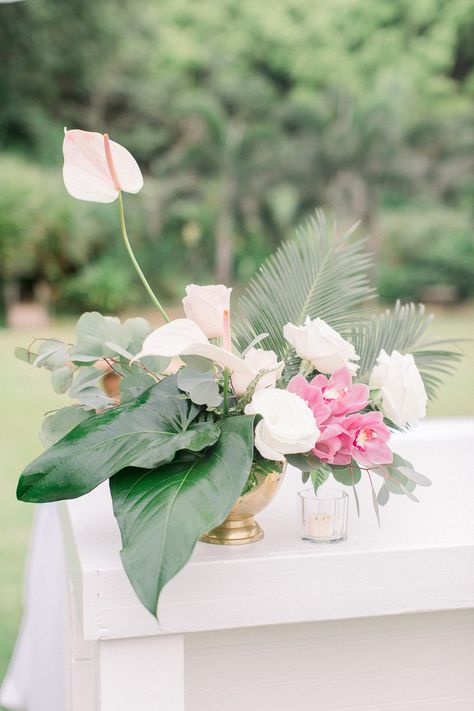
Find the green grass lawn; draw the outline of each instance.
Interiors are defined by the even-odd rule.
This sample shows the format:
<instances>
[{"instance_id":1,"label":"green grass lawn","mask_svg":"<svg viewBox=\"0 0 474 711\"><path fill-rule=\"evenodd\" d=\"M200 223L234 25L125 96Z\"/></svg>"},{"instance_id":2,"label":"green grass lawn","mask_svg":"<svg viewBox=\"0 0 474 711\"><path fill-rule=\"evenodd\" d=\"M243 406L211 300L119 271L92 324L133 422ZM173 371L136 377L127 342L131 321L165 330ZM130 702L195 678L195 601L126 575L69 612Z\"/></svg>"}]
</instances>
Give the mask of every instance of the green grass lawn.
<instances>
[{"instance_id":1,"label":"green grass lawn","mask_svg":"<svg viewBox=\"0 0 474 711\"><path fill-rule=\"evenodd\" d=\"M48 374L32 368L12 357L15 345L27 345L34 334L23 331L12 332L0 330L0 361L2 365L0 372L0 444L1 460L0 491L0 679L3 678L13 645L21 613L22 579L33 506L16 502L15 495L16 481L19 473L25 464L42 450L37 436L43 413L60 406L64 401L64 397L56 395L51 391ZM443 387L438 400L430 405L429 415L474 415L474 343L465 343L461 347L466 356L455 377L450 379ZM433 336L474 338L474 306L448 311L440 311L432 329ZM47 335L69 338L73 327L67 323L48 329Z\"/></svg>"}]
</instances>

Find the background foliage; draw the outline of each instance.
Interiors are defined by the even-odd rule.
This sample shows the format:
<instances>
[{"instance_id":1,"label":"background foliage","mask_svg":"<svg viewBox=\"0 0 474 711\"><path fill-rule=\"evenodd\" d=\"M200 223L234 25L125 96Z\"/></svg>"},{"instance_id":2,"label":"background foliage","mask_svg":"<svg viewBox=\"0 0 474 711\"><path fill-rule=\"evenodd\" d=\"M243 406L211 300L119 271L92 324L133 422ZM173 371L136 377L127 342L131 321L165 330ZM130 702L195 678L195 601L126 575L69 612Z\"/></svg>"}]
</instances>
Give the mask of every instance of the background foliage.
<instances>
[{"instance_id":1,"label":"background foliage","mask_svg":"<svg viewBox=\"0 0 474 711\"><path fill-rule=\"evenodd\" d=\"M317 204L333 210L343 222L362 217L379 258L378 280L384 298L465 298L472 295L474 279L473 233L474 157L474 5L472 0L340 0L316 4L310 0L274 0L270 6L250 0L200 0L144 0L139 7L131 0L37 0L0 7L0 95L0 276L4 292L28 298L44 280L52 286L51 300L61 309L101 308L112 312L142 297L117 240L115 206L82 205L65 195L57 167L61 162L60 148L63 126L104 131L130 148L147 174L146 189L138 198L129 198L130 229L154 285L173 298L187 281L209 279L247 281L260 261Z\"/></svg>"}]
</instances>

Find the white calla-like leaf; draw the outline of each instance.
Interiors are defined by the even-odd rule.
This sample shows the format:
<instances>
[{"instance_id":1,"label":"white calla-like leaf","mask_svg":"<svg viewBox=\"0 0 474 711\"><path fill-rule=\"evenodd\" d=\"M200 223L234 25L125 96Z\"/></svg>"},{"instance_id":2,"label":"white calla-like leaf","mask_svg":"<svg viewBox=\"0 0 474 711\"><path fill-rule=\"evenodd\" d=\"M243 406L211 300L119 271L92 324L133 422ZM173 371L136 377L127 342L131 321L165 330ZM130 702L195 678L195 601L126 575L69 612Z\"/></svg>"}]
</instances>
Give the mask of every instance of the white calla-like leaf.
<instances>
[{"instance_id":1,"label":"white calla-like leaf","mask_svg":"<svg viewBox=\"0 0 474 711\"><path fill-rule=\"evenodd\" d=\"M141 351L136 355L134 360L150 355L171 357L182 356L199 356L207 359L232 372L249 372L249 366L242 358L218 346L211 344L199 326L193 321L189 319L176 319L152 332L145 340Z\"/></svg>"}]
</instances>

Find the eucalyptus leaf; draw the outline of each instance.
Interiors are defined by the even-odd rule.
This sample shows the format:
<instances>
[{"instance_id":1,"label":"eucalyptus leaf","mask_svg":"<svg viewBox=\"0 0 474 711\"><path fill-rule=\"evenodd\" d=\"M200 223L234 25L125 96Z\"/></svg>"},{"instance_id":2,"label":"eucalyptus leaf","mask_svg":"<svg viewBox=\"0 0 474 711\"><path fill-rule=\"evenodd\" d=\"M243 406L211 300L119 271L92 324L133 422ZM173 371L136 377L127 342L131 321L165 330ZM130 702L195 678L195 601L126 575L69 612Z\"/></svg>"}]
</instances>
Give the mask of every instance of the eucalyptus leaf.
<instances>
[{"instance_id":1,"label":"eucalyptus leaf","mask_svg":"<svg viewBox=\"0 0 474 711\"><path fill-rule=\"evenodd\" d=\"M140 364L152 372L157 374L161 374L165 372L167 368L171 361L170 358L155 356L147 356L140 358L140 360L135 367L139 368Z\"/></svg>"},{"instance_id":2,"label":"eucalyptus leaf","mask_svg":"<svg viewBox=\"0 0 474 711\"><path fill-rule=\"evenodd\" d=\"M15 357L31 365L32 365L37 357L37 354L32 352L28 349L20 347L16 347L14 351Z\"/></svg>"},{"instance_id":3,"label":"eucalyptus leaf","mask_svg":"<svg viewBox=\"0 0 474 711\"><path fill-rule=\"evenodd\" d=\"M104 316L97 312L86 312L80 318L76 326L77 342L72 351L73 356L82 358L86 355L97 358L115 356L117 352L128 361L141 350L144 339L148 336L152 329L148 321L140 317L128 319L122 324L118 318Z\"/></svg>"},{"instance_id":4,"label":"eucalyptus leaf","mask_svg":"<svg viewBox=\"0 0 474 711\"><path fill-rule=\"evenodd\" d=\"M399 484L399 485L403 493L411 500L416 503L419 503L419 499L412 494L411 490L407 487L400 483Z\"/></svg>"},{"instance_id":5,"label":"eucalyptus leaf","mask_svg":"<svg viewBox=\"0 0 474 711\"><path fill-rule=\"evenodd\" d=\"M430 479L424 475L415 471L410 462L402 457L398 453L393 453L393 459L391 468L395 468L408 479L421 486L431 486L432 483Z\"/></svg>"},{"instance_id":6,"label":"eucalyptus leaf","mask_svg":"<svg viewBox=\"0 0 474 711\"><path fill-rule=\"evenodd\" d=\"M94 386L89 387L85 387L79 391L75 398L82 405L91 410L104 410L105 408L109 408L116 405L115 399L109 397L101 388Z\"/></svg>"},{"instance_id":7,"label":"eucalyptus leaf","mask_svg":"<svg viewBox=\"0 0 474 711\"><path fill-rule=\"evenodd\" d=\"M100 357L112 355L112 351L106 344L107 341L111 341L124 347L128 347L128 340L125 334L118 318L106 317L97 312L85 312L79 319L76 326L77 340L76 346L71 351L72 357L76 354L82 354Z\"/></svg>"},{"instance_id":8,"label":"eucalyptus leaf","mask_svg":"<svg viewBox=\"0 0 474 711\"><path fill-rule=\"evenodd\" d=\"M396 465L400 462L404 462L410 469L411 465L407 461L402 459L399 455L394 455L394 459L392 463L374 468L371 471L384 478L386 488L392 493L398 495L405 495L412 500L419 501L412 494L416 486L416 482L412 479L408 478ZM406 468L402 466L401 469Z\"/></svg>"},{"instance_id":9,"label":"eucalyptus leaf","mask_svg":"<svg viewBox=\"0 0 474 711\"><path fill-rule=\"evenodd\" d=\"M355 485L352 486L357 513L358 517L360 517L360 504L358 495L357 490Z\"/></svg>"},{"instance_id":10,"label":"eucalyptus leaf","mask_svg":"<svg viewBox=\"0 0 474 711\"><path fill-rule=\"evenodd\" d=\"M241 492L251 469L253 453L253 430L254 418L250 416L236 416L223 420L219 442L202 456L180 457L168 464L146 471L130 467L112 477L110 483L114 512L120 527L123 547L121 555L126 572L139 598L151 613L155 615L160 593L164 586L188 561L200 536L224 520Z\"/></svg>"},{"instance_id":11,"label":"eucalyptus leaf","mask_svg":"<svg viewBox=\"0 0 474 711\"><path fill-rule=\"evenodd\" d=\"M64 365L59 367L52 371L51 379L52 387L56 393L63 394L68 391L72 383L73 379L73 370L69 365Z\"/></svg>"},{"instance_id":12,"label":"eucalyptus leaf","mask_svg":"<svg viewBox=\"0 0 474 711\"><path fill-rule=\"evenodd\" d=\"M349 486L353 486L359 482L361 478L361 472L360 468L356 462L353 459L350 465L331 465L331 469L335 480L344 485Z\"/></svg>"},{"instance_id":13,"label":"eucalyptus leaf","mask_svg":"<svg viewBox=\"0 0 474 711\"><path fill-rule=\"evenodd\" d=\"M104 375L104 371L92 366L86 366L77 370L71 387L69 391L69 396L74 400L78 400L81 404L93 409L101 409L115 404L114 400L106 395L99 385Z\"/></svg>"},{"instance_id":14,"label":"eucalyptus leaf","mask_svg":"<svg viewBox=\"0 0 474 711\"><path fill-rule=\"evenodd\" d=\"M219 392L219 388L215 380L213 371L206 371L196 370L188 366L186 366L179 371L177 375L177 382L180 389L187 393L190 399L195 403L199 405L205 405L209 407L217 407L221 404L223 399Z\"/></svg>"},{"instance_id":15,"label":"eucalyptus leaf","mask_svg":"<svg viewBox=\"0 0 474 711\"><path fill-rule=\"evenodd\" d=\"M42 342L39 348L39 352L32 364L35 367L44 367L50 370L53 370L65 364L66 360L69 358L66 346L62 341L55 339L49 339Z\"/></svg>"},{"instance_id":16,"label":"eucalyptus leaf","mask_svg":"<svg viewBox=\"0 0 474 711\"><path fill-rule=\"evenodd\" d=\"M410 480L414 482L418 485L427 487L433 485L430 479L424 475L418 472L411 468L403 466L399 466L399 471Z\"/></svg>"},{"instance_id":17,"label":"eucalyptus leaf","mask_svg":"<svg viewBox=\"0 0 474 711\"><path fill-rule=\"evenodd\" d=\"M144 368L158 374L163 373L166 369L170 362L169 358L154 356L150 356L142 357L139 362L129 363L132 359L141 348L142 342L140 342L139 346L131 344L130 347L130 351L113 342L107 341L106 343L107 347L117 355L121 356L129 365L132 370L133 368L138 372L143 371Z\"/></svg>"},{"instance_id":18,"label":"eucalyptus leaf","mask_svg":"<svg viewBox=\"0 0 474 711\"><path fill-rule=\"evenodd\" d=\"M117 472L129 466L148 468L158 466L171 461L179 450L199 451L215 443L220 433L218 425L210 421L197 421L202 410L185 399L180 398L175 378L171 376L147 390L135 400L92 417L81 423L64 437L26 467L20 478L17 491L18 498L25 501L42 502L73 498L83 495Z\"/></svg>"},{"instance_id":19,"label":"eucalyptus leaf","mask_svg":"<svg viewBox=\"0 0 474 711\"><path fill-rule=\"evenodd\" d=\"M58 441L82 422L92 417L94 413L77 406L69 406L60 409L45 418L42 425L41 438L44 445L49 446Z\"/></svg>"},{"instance_id":20,"label":"eucalyptus leaf","mask_svg":"<svg viewBox=\"0 0 474 711\"><path fill-rule=\"evenodd\" d=\"M379 528L380 526L380 516L379 505L376 492L375 491L371 477L369 477L370 485L371 487L372 501L378 524Z\"/></svg>"},{"instance_id":21,"label":"eucalyptus leaf","mask_svg":"<svg viewBox=\"0 0 474 711\"><path fill-rule=\"evenodd\" d=\"M141 317L134 317L126 320L122 326L124 341L127 341L127 348L134 356L141 350L143 342L147 336L151 333L152 328L149 322L145 319Z\"/></svg>"},{"instance_id":22,"label":"eucalyptus leaf","mask_svg":"<svg viewBox=\"0 0 474 711\"><path fill-rule=\"evenodd\" d=\"M117 344L107 340L106 344L111 350L120 355L128 361L132 360L134 354Z\"/></svg>"},{"instance_id":23,"label":"eucalyptus leaf","mask_svg":"<svg viewBox=\"0 0 474 711\"><path fill-rule=\"evenodd\" d=\"M391 470L389 476L385 478L385 484L391 493L398 495L408 495L416 488L416 484L408 479L402 474L395 470ZM409 498L413 498L410 495Z\"/></svg>"},{"instance_id":24,"label":"eucalyptus leaf","mask_svg":"<svg viewBox=\"0 0 474 711\"><path fill-rule=\"evenodd\" d=\"M310 452L303 454L290 454L284 455L288 463L303 472L311 472L319 468L322 463L320 459Z\"/></svg>"},{"instance_id":25,"label":"eucalyptus leaf","mask_svg":"<svg viewBox=\"0 0 474 711\"><path fill-rule=\"evenodd\" d=\"M71 398L76 399L81 390L82 390L98 383L103 378L104 372L103 370L91 366L87 366L77 370L74 381L69 393Z\"/></svg>"},{"instance_id":26,"label":"eucalyptus leaf","mask_svg":"<svg viewBox=\"0 0 474 711\"><path fill-rule=\"evenodd\" d=\"M383 484L378 493L377 497L377 501L380 506L385 506L389 500L390 494L389 490L385 484Z\"/></svg>"},{"instance_id":27,"label":"eucalyptus leaf","mask_svg":"<svg viewBox=\"0 0 474 711\"><path fill-rule=\"evenodd\" d=\"M75 354L71 354L71 362L75 364L80 365L87 363L91 364L96 362L101 359L101 356L94 356L83 354L77 353L73 353Z\"/></svg>"}]
</instances>

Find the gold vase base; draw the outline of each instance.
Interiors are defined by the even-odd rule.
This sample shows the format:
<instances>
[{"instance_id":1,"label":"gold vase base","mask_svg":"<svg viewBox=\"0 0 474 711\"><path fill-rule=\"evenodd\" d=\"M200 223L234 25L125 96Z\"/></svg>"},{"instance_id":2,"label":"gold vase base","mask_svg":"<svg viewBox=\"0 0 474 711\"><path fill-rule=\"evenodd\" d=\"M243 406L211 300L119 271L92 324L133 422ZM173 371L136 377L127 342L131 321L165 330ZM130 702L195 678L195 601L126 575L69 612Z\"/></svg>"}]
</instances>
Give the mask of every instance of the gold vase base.
<instances>
[{"instance_id":1,"label":"gold vase base","mask_svg":"<svg viewBox=\"0 0 474 711\"><path fill-rule=\"evenodd\" d=\"M209 544L224 545L242 545L256 542L264 537L264 531L256 521L251 517L247 517L249 518L232 520L227 519L224 523L205 534L200 539L201 541Z\"/></svg>"}]
</instances>

